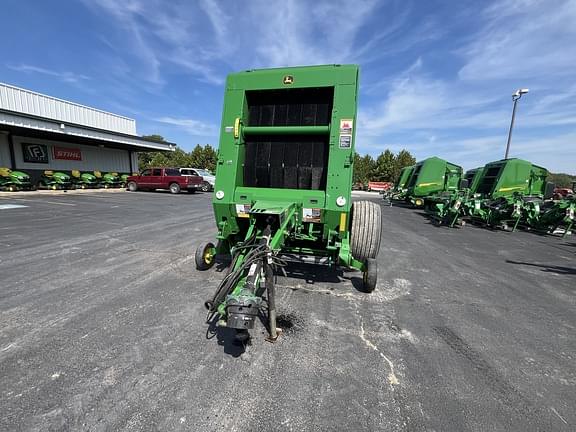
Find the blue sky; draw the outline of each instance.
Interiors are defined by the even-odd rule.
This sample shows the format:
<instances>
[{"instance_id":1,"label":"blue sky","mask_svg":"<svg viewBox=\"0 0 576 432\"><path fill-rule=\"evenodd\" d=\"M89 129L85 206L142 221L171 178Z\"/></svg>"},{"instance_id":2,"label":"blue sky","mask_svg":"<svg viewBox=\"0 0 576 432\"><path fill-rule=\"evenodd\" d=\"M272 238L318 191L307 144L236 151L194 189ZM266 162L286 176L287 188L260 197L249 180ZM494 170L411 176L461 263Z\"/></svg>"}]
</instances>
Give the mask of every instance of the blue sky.
<instances>
[{"instance_id":1,"label":"blue sky","mask_svg":"<svg viewBox=\"0 0 576 432\"><path fill-rule=\"evenodd\" d=\"M228 73L253 68L339 63L358 63L361 67L361 89L356 146L359 152L376 155L386 148L397 151L405 147L419 159L436 155L471 168L503 157L512 106L511 95L518 87L529 87L531 92L520 99L510 156L525 158L553 170L576 174L576 1L564 0L504 0L496 1L398 0L394 1L198 0L3 0L3 23L0 29L3 45L0 66L0 81L136 118L139 134L157 133L189 150L198 143L217 145L225 78Z\"/></svg>"}]
</instances>

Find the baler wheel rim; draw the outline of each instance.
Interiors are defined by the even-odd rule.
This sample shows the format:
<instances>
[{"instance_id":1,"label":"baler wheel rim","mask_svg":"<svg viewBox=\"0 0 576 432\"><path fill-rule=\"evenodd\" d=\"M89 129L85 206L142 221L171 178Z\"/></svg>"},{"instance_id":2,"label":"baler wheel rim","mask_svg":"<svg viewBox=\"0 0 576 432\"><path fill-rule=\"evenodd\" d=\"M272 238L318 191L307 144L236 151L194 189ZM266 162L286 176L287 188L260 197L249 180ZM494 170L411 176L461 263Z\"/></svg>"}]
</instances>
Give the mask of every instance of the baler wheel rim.
<instances>
[{"instance_id":1,"label":"baler wheel rim","mask_svg":"<svg viewBox=\"0 0 576 432\"><path fill-rule=\"evenodd\" d=\"M199 245L196 251L195 256L195 262L197 270L207 270L212 267L215 263L215 257L216 249L213 243L209 242L204 242Z\"/></svg>"},{"instance_id":2,"label":"baler wheel rim","mask_svg":"<svg viewBox=\"0 0 576 432\"><path fill-rule=\"evenodd\" d=\"M209 265L212 263L213 259L213 255L209 249L205 251L203 257L205 263Z\"/></svg>"}]
</instances>

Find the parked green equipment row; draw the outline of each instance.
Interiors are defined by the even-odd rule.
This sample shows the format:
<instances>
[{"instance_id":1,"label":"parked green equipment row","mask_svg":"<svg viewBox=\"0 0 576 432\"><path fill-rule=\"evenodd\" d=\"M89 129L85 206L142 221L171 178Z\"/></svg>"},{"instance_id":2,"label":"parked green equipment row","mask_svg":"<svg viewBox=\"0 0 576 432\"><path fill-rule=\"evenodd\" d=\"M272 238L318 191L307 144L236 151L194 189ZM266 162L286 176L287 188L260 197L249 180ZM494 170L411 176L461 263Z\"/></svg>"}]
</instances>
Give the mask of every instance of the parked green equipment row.
<instances>
[{"instance_id":1,"label":"parked green equipment row","mask_svg":"<svg viewBox=\"0 0 576 432\"><path fill-rule=\"evenodd\" d=\"M489 163L483 167L474 169L467 172L457 191L444 193L428 199L425 208L429 215L438 223L450 226L461 225L468 221L490 227L514 231L519 227L546 232L553 232L561 228L565 236L572 229L574 217L574 198L570 197L560 200L552 201L554 185L546 181L548 173L546 169L521 159L506 159Z\"/></svg>"},{"instance_id":2,"label":"parked green equipment row","mask_svg":"<svg viewBox=\"0 0 576 432\"><path fill-rule=\"evenodd\" d=\"M46 189L52 190L63 189L112 188L118 188L125 187L129 174L107 173L103 174L99 171L95 171L91 173L72 170L70 174L61 171L45 170L40 176L37 182L33 183L30 175L22 171L12 170L8 168L0 168L0 190L11 191Z\"/></svg>"}]
</instances>

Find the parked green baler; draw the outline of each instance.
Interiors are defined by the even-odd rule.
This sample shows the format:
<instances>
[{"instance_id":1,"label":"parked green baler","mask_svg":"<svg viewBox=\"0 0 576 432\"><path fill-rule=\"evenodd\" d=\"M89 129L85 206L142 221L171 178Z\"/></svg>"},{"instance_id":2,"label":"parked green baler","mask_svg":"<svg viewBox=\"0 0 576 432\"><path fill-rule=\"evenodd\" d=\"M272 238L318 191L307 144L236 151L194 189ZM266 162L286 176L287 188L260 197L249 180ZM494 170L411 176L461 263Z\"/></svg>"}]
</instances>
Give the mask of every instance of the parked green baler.
<instances>
[{"instance_id":1,"label":"parked green baler","mask_svg":"<svg viewBox=\"0 0 576 432\"><path fill-rule=\"evenodd\" d=\"M383 194L383 198L387 200L404 200L406 196L407 186L414 171L414 165L402 168L399 175L397 180L395 183L394 188L388 191Z\"/></svg>"},{"instance_id":2,"label":"parked green baler","mask_svg":"<svg viewBox=\"0 0 576 432\"><path fill-rule=\"evenodd\" d=\"M253 70L229 75L227 79L213 202L217 228L217 245L207 243L200 245L196 253L196 267L203 271L213 265L216 254L231 255L231 264L228 274L222 281L213 297L206 302L210 320L214 319L218 326L236 329L238 339L244 339L267 302L270 338L276 339L274 268L284 264L283 256L313 257L316 262L320 260L362 270L365 290L370 291L376 287L377 267L375 259L379 249L381 228L381 209L376 203L365 201L351 203L351 193L358 86L358 67L354 65L331 65L281 69Z\"/></svg>"},{"instance_id":3,"label":"parked green baler","mask_svg":"<svg viewBox=\"0 0 576 432\"><path fill-rule=\"evenodd\" d=\"M433 197L428 198L426 202L425 209L429 216L439 225L446 225L450 227L457 225L464 225L463 211L468 200L473 196L480 182L484 171L484 166L466 171L459 185L458 190L443 192Z\"/></svg>"},{"instance_id":4,"label":"parked green baler","mask_svg":"<svg viewBox=\"0 0 576 432\"><path fill-rule=\"evenodd\" d=\"M526 201L534 198L543 199L549 184L546 181L548 171L525 160L513 158L492 162L485 165L484 171L473 196L464 207L466 214L471 217L473 221L477 221L492 227L500 227L507 230L511 224L515 230L522 217L522 209Z\"/></svg>"},{"instance_id":5,"label":"parked green baler","mask_svg":"<svg viewBox=\"0 0 576 432\"><path fill-rule=\"evenodd\" d=\"M416 164L407 186L406 198L416 207L422 207L426 199L442 192L458 191L459 183L462 176L462 168L459 166L437 157L431 157Z\"/></svg>"},{"instance_id":6,"label":"parked green baler","mask_svg":"<svg viewBox=\"0 0 576 432\"><path fill-rule=\"evenodd\" d=\"M481 179L482 179L485 167L480 167L472 169L466 171L464 176L471 194L474 194L478 188Z\"/></svg>"},{"instance_id":7,"label":"parked green baler","mask_svg":"<svg viewBox=\"0 0 576 432\"><path fill-rule=\"evenodd\" d=\"M495 199L501 197L510 197L515 193L519 193L525 195L538 195L544 192L548 171L544 168L534 165L530 162L525 160L513 158L501 160L489 163L484 167L484 172L479 182L478 188L475 192L486 198Z\"/></svg>"}]
</instances>

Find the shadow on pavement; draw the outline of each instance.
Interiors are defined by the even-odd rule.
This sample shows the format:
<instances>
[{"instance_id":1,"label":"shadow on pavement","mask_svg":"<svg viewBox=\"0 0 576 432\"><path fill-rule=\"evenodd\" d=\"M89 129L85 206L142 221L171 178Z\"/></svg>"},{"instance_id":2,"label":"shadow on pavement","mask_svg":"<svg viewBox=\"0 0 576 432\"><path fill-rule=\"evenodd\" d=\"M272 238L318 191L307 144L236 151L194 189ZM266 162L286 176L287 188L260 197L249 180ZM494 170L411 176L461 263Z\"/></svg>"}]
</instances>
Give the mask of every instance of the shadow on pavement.
<instances>
[{"instance_id":1,"label":"shadow on pavement","mask_svg":"<svg viewBox=\"0 0 576 432\"><path fill-rule=\"evenodd\" d=\"M216 337L219 346L223 347L226 354L236 358L241 356L245 352L246 346L246 342L239 341L236 336L237 330L224 327L217 327L218 316L215 315L207 322L208 326L206 333L206 339L212 339Z\"/></svg>"},{"instance_id":2,"label":"shadow on pavement","mask_svg":"<svg viewBox=\"0 0 576 432\"><path fill-rule=\"evenodd\" d=\"M508 263L542 268L542 271L564 275L576 275L576 268L572 268L568 267L551 265L545 264L539 264L523 262L508 260L505 261Z\"/></svg>"},{"instance_id":3,"label":"shadow on pavement","mask_svg":"<svg viewBox=\"0 0 576 432\"><path fill-rule=\"evenodd\" d=\"M293 262L288 262L290 263L276 274L291 278L303 280L308 284L323 283L338 283L342 281L343 271L342 269L326 265L317 265L305 263Z\"/></svg>"}]
</instances>

